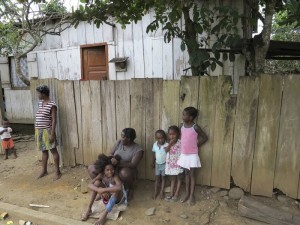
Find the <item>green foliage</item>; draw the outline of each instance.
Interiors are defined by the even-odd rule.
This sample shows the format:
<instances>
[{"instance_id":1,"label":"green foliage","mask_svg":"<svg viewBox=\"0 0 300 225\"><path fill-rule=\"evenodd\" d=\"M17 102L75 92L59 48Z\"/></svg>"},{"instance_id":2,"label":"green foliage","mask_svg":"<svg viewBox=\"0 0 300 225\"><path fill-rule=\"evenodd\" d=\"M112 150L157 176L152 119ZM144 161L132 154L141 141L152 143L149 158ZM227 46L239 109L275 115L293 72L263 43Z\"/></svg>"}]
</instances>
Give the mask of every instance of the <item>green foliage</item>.
<instances>
[{"instance_id":1,"label":"green foliage","mask_svg":"<svg viewBox=\"0 0 300 225\"><path fill-rule=\"evenodd\" d=\"M90 1L85 0L80 0L84 5L80 5L79 9L73 12L74 25L78 27L79 21L83 21L94 22L98 27L105 22L113 22L121 24L124 29L128 23L140 21L143 16L153 10L155 16L146 29L147 32L154 32L162 27L165 42L169 42L174 38L180 38L182 41L180 47L183 51L187 49L189 56L189 61L193 75L203 75L209 67L214 70L217 65L222 66L220 59L220 51L225 48L231 48L237 45L240 41L240 37L238 33L238 24L240 20L240 16L237 9L225 6L220 7L215 5L209 1L205 0L203 4L195 0L178 1L170 0L99 0ZM202 48L211 48L211 38L216 40L212 47L212 51L210 54ZM226 54L223 59L234 60L234 54L230 54L228 58Z\"/></svg>"},{"instance_id":2,"label":"green foliage","mask_svg":"<svg viewBox=\"0 0 300 225\"><path fill-rule=\"evenodd\" d=\"M61 13L66 13L67 11L66 7L64 6L62 1L58 0L51 0L46 3L44 3L40 4L41 10L41 11L47 15L50 15L54 13L63 14Z\"/></svg>"}]
</instances>

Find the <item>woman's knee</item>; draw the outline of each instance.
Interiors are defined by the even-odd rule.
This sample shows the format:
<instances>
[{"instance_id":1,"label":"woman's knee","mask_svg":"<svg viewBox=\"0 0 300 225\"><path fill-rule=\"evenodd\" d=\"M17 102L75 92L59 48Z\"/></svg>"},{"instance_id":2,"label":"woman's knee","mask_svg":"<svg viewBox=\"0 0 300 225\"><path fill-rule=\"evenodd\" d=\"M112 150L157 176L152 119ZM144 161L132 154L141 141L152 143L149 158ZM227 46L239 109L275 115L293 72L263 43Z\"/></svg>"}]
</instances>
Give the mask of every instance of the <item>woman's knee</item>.
<instances>
[{"instance_id":1,"label":"woman's knee","mask_svg":"<svg viewBox=\"0 0 300 225\"><path fill-rule=\"evenodd\" d=\"M122 168L119 173L120 179L125 183L132 183L135 179L136 177L134 172L136 172L132 169L128 168Z\"/></svg>"}]
</instances>

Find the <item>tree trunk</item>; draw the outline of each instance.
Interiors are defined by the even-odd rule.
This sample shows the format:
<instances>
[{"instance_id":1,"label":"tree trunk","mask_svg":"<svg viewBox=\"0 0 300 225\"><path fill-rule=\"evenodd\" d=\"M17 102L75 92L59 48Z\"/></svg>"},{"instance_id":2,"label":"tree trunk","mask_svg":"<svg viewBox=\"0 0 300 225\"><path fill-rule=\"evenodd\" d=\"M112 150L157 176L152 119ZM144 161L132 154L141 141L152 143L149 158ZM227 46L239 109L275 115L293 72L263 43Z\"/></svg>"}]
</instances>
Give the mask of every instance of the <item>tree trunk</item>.
<instances>
[{"instance_id":1,"label":"tree trunk","mask_svg":"<svg viewBox=\"0 0 300 225\"><path fill-rule=\"evenodd\" d=\"M186 40L190 41L191 39L195 44L196 46L191 47L189 44L186 45L188 50L189 58L191 58L192 54L196 51L198 50L199 46L197 38L197 34L193 25L193 21L190 18L190 11L188 7L183 7L183 12L185 24ZM192 76L195 76L200 75L198 70L195 66L191 64Z\"/></svg>"},{"instance_id":2,"label":"tree trunk","mask_svg":"<svg viewBox=\"0 0 300 225\"><path fill-rule=\"evenodd\" d=\"M264 73L265 65L265 60L267 52L269 47L272 28L272 19L275 12L275 1L273 0L268 0L267 2L266 0L265 18L262 32L254 37L254 51L255 49L254 58L254 75L258 75L262 73Z\"/></svg>"},{"instance_id":3,"label":"tree trunk","mask_svg":"<svg viewBox=\"0 0 300 225\"><path fill-rule=\"evenodd\" d=\"M15 63L16 73L19 78L25 85L30 86L30 82L28 78L27 79L23 73L22 74L20 62L21 58L22 57L16 56L15 57Z\"/></svg>"}]
</instances>

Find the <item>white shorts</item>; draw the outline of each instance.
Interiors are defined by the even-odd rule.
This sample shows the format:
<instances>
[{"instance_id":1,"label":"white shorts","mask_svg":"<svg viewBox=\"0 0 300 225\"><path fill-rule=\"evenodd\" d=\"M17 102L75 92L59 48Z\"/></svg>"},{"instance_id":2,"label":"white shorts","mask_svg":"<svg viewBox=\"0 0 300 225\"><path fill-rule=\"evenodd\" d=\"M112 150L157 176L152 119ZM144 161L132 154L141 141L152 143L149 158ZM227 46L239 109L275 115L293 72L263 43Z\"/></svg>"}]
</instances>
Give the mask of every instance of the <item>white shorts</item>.
<instances>
[{"instance_id":1,"label":"white shorts","mask_svg":"<svg viewBox=\"0 0 300 225\"><path fill-rule=\"evenodd\" d=\"M201 164L200 159L198 154L180 154L180 156L177 162L177 164L183 168L187 169L194 168L200 168L201 166Z\"/></svg>"}]
</instances>

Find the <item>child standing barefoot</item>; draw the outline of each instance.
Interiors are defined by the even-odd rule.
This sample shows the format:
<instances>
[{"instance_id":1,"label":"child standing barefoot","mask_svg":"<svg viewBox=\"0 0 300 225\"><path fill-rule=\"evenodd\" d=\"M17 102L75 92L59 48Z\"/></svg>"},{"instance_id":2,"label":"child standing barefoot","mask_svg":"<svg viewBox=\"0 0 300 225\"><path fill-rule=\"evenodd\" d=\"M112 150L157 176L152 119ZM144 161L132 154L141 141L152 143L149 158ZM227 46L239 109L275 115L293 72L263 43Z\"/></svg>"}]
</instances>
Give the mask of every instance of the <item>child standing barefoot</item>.
<instances>
[{"instance_id":1,"label":"child standing barefoot","mask_svg":"<svg viewBox=\"0 0 300 225\"><path fill-rule=\"evenodd\" d=\"M186 202L187 200L190 205L194 205L195 203L194 191L195 187L195 169L201 167L200 159L198 153L198 148L208 140L207 136L202 129L198 125L194 123L194 119L198 116L198 110L193 107L188 107L184 109L182 117L183 123L181 126L181 152L180 157L177 164L184 168L185 172L186 192L185 196L181 200L181 202Z\"/></svg>"},{"instance_id":2,"label":"child standing barefoot","mask_svg":"<svg viewBox=\"0 0 300 225\"><path fill-rule=\"evenodd\" d=\"M2 127L0 127L0 133L2 141L2 147L5 152L5 156L4 160L7 160L8 158L9 149L10 150L12 150L14 155L14 158L18 158L17 157L16 151L14 147L14 143L10 133L12 132L12 130L9 126L9 122L8 119L4 118L2 122Z\"/></svg>"},{"instance_id":3,"label":"child standing barefoot","mask_svg":"<svg viewBox=\"0 0 300 225\"><path fill-rule=\"evenodd\" d=\"M102 154L98 158L95 164L95 169L100 172L92 181L88 186L91 191L91 198L88 206L86 211L83 215L81 219L83 221L87 220L91 213L92 213L91 209L98 193L100 195L102 200L106 206L105 211L101 215L98 221L96 221L95 225L102 225L105 223L108 213L112 211L113 207L117 204L127 202L127 196L123 185L120 179L115 171L115 169L112 163L112 156L109 157Z\"/></svg>"},{"instance_id":4,"label":"child standing barefoot","mask_svg":"<svg viewBox=\"0 0 300 225\"><path fill-rule=\"evenodd\" d=\"M179 176L183 171L183 169L178 166L177 162L180 154L181 142L179 138L180 134L180 129L176 126L170 126L168 130L169 141L169 145L165 148L167 152L166 166L166 170L165 173L170 176L171 182L170 195L166 197L166 200L175 201L177 201L180 189L181 183L180 177Z\"/></svg>"},{"instance_id":5,"label":"child standing barefoot","mask_svg":"<svg viewBox=\"0 0 300 225\"><path fill-rule=\"evenodd\" d=\"M152 167L155 168L155 188L153 196L153 199L157 199L156 198L158 194L159 185L161 182L159 196L160 194L160 199L164 198L163 194L164 194L165 181L165 177L166 157L166 153L165 148L168 144L166 142L166 133L162 130L157 130L155 133L156 142L153 145L152 152L153 150L153 160Z\"/></svg>"}]
</instances>

